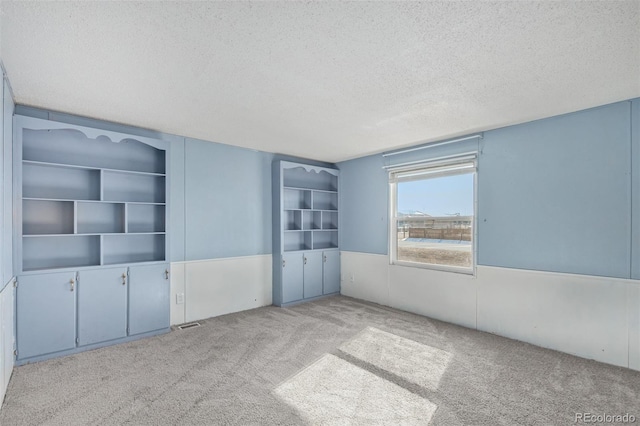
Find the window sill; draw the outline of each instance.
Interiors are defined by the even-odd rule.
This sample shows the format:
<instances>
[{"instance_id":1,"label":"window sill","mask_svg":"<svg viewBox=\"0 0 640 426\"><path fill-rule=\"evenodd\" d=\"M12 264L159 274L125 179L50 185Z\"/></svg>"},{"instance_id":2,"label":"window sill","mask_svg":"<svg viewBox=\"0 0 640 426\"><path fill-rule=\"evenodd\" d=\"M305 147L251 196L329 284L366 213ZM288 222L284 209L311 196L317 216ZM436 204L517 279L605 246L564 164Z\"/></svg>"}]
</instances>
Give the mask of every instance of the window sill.
<instances>
[{"instance_id":1,"label":"window sill","mask_svg":"<svg viewBox=\"0 0 640 426\"><path fill-rule=\"evenodd\" d=\"M404 261L396 261L398 260L389 262L394 266L409 267L432 270L443 272L459 273L460 274L469 275L475 277L475 266L470 268L452 266L442 265L423 263Z\"/></svg>"}]
</instances>

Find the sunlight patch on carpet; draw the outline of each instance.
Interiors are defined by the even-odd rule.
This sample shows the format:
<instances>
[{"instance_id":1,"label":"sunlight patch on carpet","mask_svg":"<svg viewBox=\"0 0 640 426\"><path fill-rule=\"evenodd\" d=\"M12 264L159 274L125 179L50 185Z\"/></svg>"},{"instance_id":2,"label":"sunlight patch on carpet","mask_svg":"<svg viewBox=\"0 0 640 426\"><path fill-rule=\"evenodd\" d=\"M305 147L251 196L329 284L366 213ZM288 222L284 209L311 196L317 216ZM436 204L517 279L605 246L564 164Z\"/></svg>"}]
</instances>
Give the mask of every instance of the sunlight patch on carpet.
<instances>
[{"instance_id":1,"label":"sunlight patch on carpet","mask_svg":"<svg viewBox=\"0 0 640 426\"><path fill-rule=\"evenodd\" d=\"M312 424L330 425L334 424L365 425L399 424L408 425L427 425L437 408L435 404L399 386L328 353L316 362L276 388L274 392L282 400L296 409L301 416Z\"/></svg>"},{"instance_id":2,"label":"sunlight patch on carpet","mask_svg":"<svg viewBox=\"0 0 640 426\"><path fill-rule=\"evenodd\" d=\"M350 355L420 386L432 390L436 390L443 375L451 359L451 354L445 351L371 327L369 327L352 340L342 345L340 350Z\"/></svg>"}]
</instances>

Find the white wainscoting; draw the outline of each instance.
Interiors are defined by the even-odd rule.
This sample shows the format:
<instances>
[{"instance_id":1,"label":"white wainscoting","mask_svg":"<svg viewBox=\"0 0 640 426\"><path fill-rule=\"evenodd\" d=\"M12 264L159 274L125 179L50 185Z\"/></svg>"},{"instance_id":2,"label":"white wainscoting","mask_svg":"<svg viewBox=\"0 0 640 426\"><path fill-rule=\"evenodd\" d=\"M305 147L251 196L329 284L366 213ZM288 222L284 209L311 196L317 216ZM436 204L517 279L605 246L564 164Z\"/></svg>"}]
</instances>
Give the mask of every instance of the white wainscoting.
<instances>
[{"instance_id":1,"label":"white wainscoting","mask_svg":"<svg viewBox=\"0 0 640 426\"><path fill-rule=\"evenodd\" d=\"M628 288L627 311L629 315L629 367L636 370L640 370L640 285L629 285Z\"/></svg>"},{"instance_id":2,"label":"white wainscoting","mask_svg":"<svg viewBox=\"0 0 640 426\"><path fill-rule=\"evenodd\" d=\"M388 257L384 256L362 253L341 251L341 294L384 305L390 306L389 295L389 270Z\"/></svg>"},{"instance_id":3,"label":"white wainscoting","mask_svg":"<svg viewBox=\"0 0 640 426\"><path fill-rule=\"evenodd\" d=\"M272 304L272 264L271 255L252 256L192 261L172 263L171 298L171 323L176 324L195 321L207 318L255 308ZM180 291L184 293L184 302L183 306L177 306L177 295Z\"/></svg>"},{"instance_id":4,"label":"white wainscoting","mask_svg":"<svg viewBox=\"0 0 640 426\"><path fill-rule=\"evenodd\" d=\"M389 265L388 256L343 251L341 256L342 274L342 294L515 339L599 361L640 370L640 282L633 280L478 266L475 276L417 268Z\"/></svg>"},{"instance_id":5,"label":"white wainscoting","mask_svg":"<svg viewBox=\"0 0 640 426\"><path fill-rule=\"evenodd\" d=\"M186 302L186 287L185 282L186 266L184 262L171 263L171 277L170 281L171 285L170 310L170 321L172 325L182 324L186 322L185 310ZM182 295L182 299L181 303L178 302L178 295Z\"/></svg>"},{"instance_id":6,"label":"white wainscoting","mask_svg":"<svg viewBox=\"0 0 640 426\"><path fill-rule=\"evenodd\" d=\"M629 363L627 300L627 287L638 285L628 280L488 267L478 267L478 329L596 360L627 367Z\"/></svg>"},{"instance_id":7,"label":"white wainscoting","mask_svg":"<svg viewBox=\"0 0 640 426\"><path fill-rule=\"evenodd\" d=\"M15 290L12 279L4 288L0 293L0 405L1 405L5 395L6 390L10 380L14 365L14 344L15 340L14 331L14 300Z\"/></svg>"},{"instance_id":8,"label":"white wainscoting","mask_svg":"<svg viewBox=\"0 0 640 426\"><path fill-rule=\"evenodd\" d=\"M472 328L476 327L476 301L474 277L470 275L394 265L388 265L388 257L384 255L389 271L389 304L396 308Z\"/></svg>"}]
</instances>

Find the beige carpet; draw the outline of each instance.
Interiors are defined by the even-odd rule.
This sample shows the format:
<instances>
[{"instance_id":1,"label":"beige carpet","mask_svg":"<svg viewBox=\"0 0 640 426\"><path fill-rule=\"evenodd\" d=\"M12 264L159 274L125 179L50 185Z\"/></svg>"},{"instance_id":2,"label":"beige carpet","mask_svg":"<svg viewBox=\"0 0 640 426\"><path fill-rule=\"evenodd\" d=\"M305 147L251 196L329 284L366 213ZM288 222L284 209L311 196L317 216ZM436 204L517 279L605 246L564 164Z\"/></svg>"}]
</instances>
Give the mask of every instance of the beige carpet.
<instances>
[{"instance_id":1,"label":"beige carpet","mask_svg":"<svg viewBox=\"0 0 640 426\"><path fill-rule=\"evenodd\" d=\"M205 320L200 327L21 367L15 369L0 416L0 425L371 425L573 425L577 413L616 415L632 414L640 424L640 373L583 359L344 297L334 297L285 309L267 307Z\"/></svg>"}]
</instances>

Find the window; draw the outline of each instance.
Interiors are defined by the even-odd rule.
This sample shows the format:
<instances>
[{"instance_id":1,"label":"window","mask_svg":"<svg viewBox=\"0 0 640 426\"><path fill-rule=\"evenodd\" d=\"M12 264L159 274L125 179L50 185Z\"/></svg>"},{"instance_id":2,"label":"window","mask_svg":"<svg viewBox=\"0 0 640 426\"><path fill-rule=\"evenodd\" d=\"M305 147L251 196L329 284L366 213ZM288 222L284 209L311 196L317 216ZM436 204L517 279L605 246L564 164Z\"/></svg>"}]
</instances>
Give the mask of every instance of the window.
<instances>
[{"instance_id":1,"label":"window","mask_svg":"<svg viewBox=\"0 0 640 426\"><path fill-rule=\"evenodd\" d=\"M469 273L473 273L475 264L475 180L476 174L475 159L467 157L456 161L429 163L407 169L390 169L391 199L391 262L395 264L427 267Z\"/></svg>"}]
</instances>

